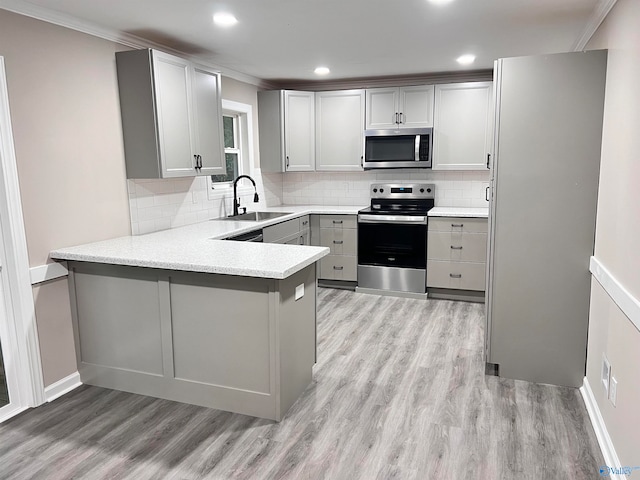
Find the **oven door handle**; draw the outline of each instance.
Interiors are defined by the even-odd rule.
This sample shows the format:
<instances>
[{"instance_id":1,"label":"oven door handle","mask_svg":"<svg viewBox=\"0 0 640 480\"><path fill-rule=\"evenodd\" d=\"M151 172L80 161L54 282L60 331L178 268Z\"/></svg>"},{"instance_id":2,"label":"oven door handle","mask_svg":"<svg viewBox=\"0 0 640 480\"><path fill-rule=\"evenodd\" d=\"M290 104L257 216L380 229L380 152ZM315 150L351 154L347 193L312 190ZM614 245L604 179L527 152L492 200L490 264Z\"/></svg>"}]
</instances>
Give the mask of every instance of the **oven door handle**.
<instances>
[{"instance_id":1,"label":"oven door handle","mask_svg":"<svg viewBox=\"0 0 640 480\"><path fill-rule=\"evenodd\" d=\"M416 225L427 225L427 216L392 215L380 215L358 214L358 223L383 224L393 224Z\"/></svg>"}]
</instances>

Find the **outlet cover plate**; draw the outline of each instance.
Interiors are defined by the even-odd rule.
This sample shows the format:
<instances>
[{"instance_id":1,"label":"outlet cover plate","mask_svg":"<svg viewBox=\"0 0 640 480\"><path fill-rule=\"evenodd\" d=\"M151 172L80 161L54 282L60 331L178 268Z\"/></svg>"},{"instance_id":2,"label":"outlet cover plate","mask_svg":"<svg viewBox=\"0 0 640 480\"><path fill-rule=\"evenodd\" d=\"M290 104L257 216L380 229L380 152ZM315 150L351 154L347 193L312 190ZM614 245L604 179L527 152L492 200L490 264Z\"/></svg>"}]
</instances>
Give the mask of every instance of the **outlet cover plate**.
<instances>
[{"instance_id":1,"label":"outlet cover plate","mask_svg":"<svg viewBox=\"0 0 640 480\"><path fill-rule=\"evenodd\" d=\"M611 371L611 367L610 363L607 358L603 354L603 359L601 377L602 382L608 399L609 395L610 377Z\"/></svg>"},{"instance_id":2,"label":"outlet cover plate","mask_svg":"<svg viewBox=\"0 0 640 480\"><path fill-rule=\"evenodd\" d=\"M617 383L618 383L615 377L611 376L610 381L610 389L609 398L614 407L616 406L617 396Z\"/></svg>"}]
</instances>

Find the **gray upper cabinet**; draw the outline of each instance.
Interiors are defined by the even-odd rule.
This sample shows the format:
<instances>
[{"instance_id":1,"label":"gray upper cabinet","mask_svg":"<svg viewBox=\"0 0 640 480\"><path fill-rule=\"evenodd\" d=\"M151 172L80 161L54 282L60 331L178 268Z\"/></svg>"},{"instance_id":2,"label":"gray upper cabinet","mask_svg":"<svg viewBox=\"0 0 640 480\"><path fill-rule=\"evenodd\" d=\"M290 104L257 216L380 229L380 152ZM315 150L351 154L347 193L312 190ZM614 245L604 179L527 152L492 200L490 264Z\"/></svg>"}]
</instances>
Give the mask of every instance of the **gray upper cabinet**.
<instances>
[{"instance_id":1,"label":"gray upper cabinet","mask_svg":"<svg viewBox=\"0 0 640 480\"><path fill-rule=\"evenodd\" d=\"M258 92L259 137L260 145L261 169L266 172L303 171L313 171L315 167L315 94L311 92L276 90Z\"/></svg>"},{"instance_id":2,"label":"gray upper cabinet","mask_svg":"<svg viewBox=\"0 0 640 480\"><path fill-rule=\"evenodd\" d=\"M364 140L363 136L365 109L365 90L346 90L344 91L316 92L316 128L315 132L316 150L316 171L358 171L362 170Z\"/></svg>"},{"instance_id":3,"label":"gray upper cabinet","mask_svg":"<svg viewBox=\"0 0 640 480\"><path fill-rule=\"evenodd\" d=\"M220 75L175 56L148 49L116 53L127 174L127 178L159 178L182 177L223 173L224 167Z\"/></svg>"},{"instance_id":4,"label":"gray upper cabinet","mask_svg":"<svg viewBox=\"0 0 640 480\"><path fill-rule=\"evenodd\" d=\"M431 84L418 86L366 89L366 129L383 129L420 128L433 126L434 98L434 88Z\"/></svg>"},{"instance_id":5,"label":"gray upper cabinet","mask_svg":"<svg viewBox=\"0 0 640 480\"><path fill-rule=\"evenodd\" d=\"M471 82L440 85L435 86L435 107L433 161L433 170L486 170L488 166L488 155L491 151L492 133L492 112L493 88L492 82Z\"/></svg>"}]
</instances>

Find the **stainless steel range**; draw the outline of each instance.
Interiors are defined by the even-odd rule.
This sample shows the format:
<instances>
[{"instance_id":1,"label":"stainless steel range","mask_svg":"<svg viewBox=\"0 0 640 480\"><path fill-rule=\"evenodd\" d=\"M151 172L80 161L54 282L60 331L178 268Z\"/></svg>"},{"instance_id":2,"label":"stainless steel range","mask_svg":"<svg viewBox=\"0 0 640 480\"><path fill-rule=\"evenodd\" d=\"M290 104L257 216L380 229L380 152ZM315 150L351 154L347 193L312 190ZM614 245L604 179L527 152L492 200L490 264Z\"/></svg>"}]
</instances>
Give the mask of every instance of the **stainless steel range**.
<instances>
[{"instance_id":1,"label":"stainless steel range","mask_svg":"<svg viewBox=\"0 0 640 480\"><path fill-rule=\"evenodd\" d=\"M412 183L402 184L371 184L371 206L360 211L358 215L358 287L370 289L417 293L426 293L426 260L428 211L434 206L435 192L435 184Z\"/></svg>"}]
</instances>

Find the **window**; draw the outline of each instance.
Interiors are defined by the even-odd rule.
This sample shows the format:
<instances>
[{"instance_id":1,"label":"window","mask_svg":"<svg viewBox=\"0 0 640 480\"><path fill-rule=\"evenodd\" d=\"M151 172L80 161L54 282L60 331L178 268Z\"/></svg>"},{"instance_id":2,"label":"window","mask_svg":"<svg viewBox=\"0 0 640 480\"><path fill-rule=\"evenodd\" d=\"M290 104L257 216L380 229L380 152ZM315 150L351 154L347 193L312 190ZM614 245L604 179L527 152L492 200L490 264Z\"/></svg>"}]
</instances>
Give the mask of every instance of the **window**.
<instances>
[{"instance_id":1,"label":"window","mask_svg":"<svg viewBox=\"0 0 640 480\"><path fill-rule=\"evenodd\" d=\"M242 162L242 158L239 114L223 114L223 120L224 142L224 149L226 168L226 174L216 175L211 176L212 183L221 183L232 182L240 173Z\"/></svg>"}]
</instances>

